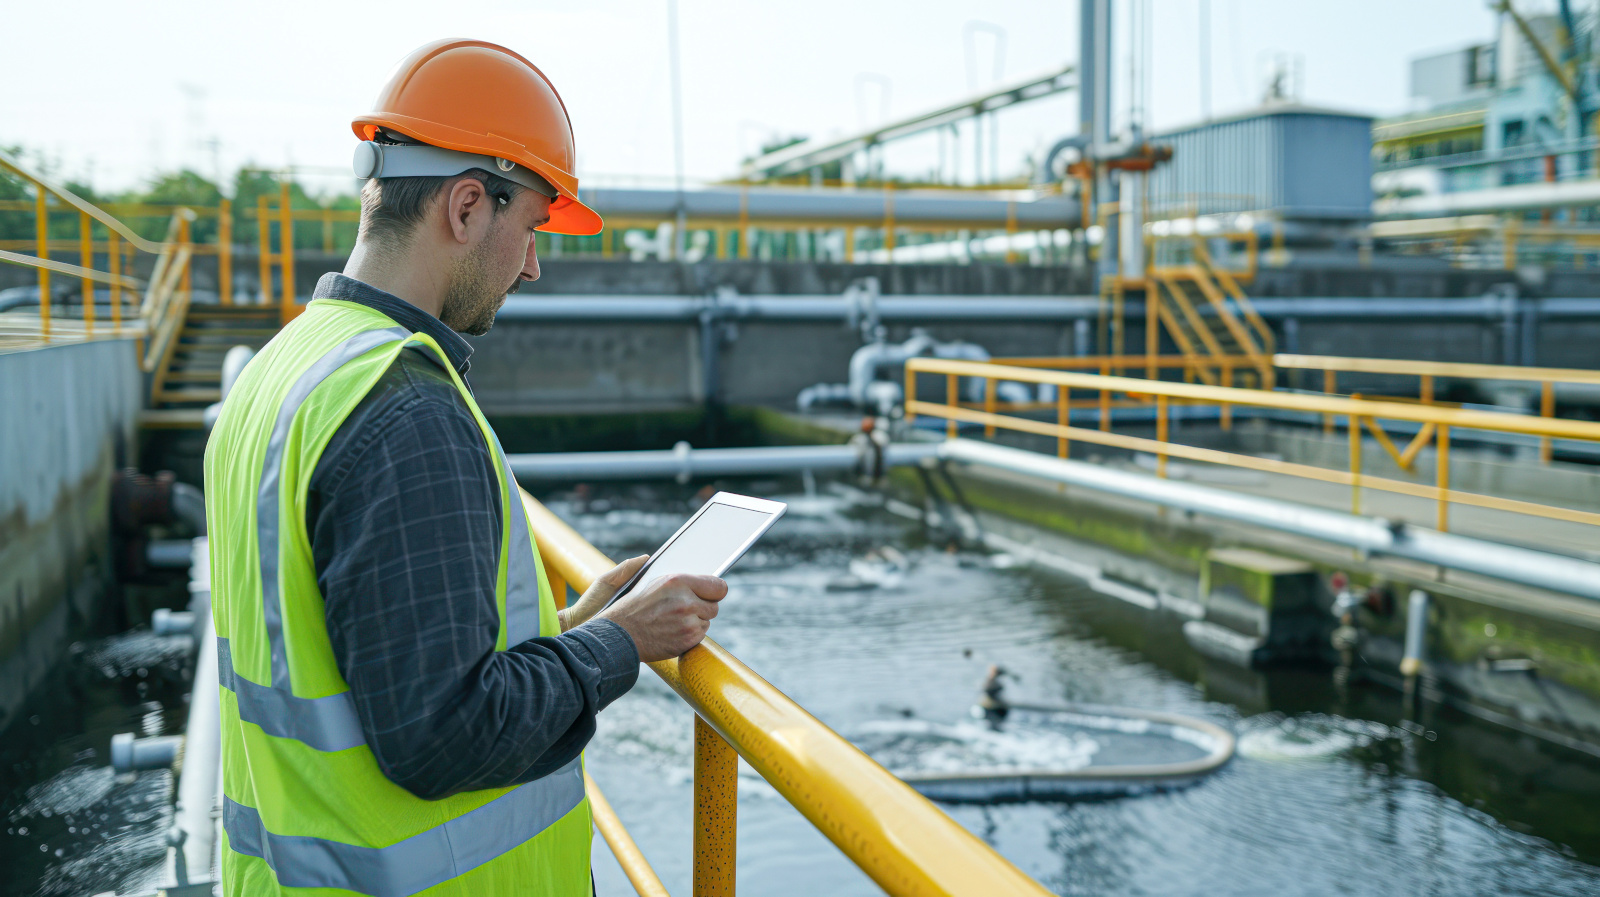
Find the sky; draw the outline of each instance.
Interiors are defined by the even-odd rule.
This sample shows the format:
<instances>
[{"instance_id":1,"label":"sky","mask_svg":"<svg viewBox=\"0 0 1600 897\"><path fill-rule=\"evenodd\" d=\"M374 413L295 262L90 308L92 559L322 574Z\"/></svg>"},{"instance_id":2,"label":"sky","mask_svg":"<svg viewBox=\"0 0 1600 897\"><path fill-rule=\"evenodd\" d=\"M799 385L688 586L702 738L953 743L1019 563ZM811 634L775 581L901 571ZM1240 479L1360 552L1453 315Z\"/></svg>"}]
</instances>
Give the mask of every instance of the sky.
<instances>
[{"instance_id":1,"label":"sky","mask_svg":"<svg viewBox=\"0 0 1600 897\"><path fill-rule=\"evenodd\" d=\"M538 63L561 92L573 118L581 177L586 184L670 184L674 171L666 0L481 0L472 4L386 0L382 4L302 0L257 4L163 0L159 3L14 1L3 12L8 37L0 68L0 146L19 144L53 164L58 175L87 181L102 191L137 187L159 172L187 166L210 176L246 165L276 168L292 164L320 191L350 190L351 117L367 111L388 71L413 47L442 36L471 36L503 43ZM834 136L922 110L995 82L996 62L1005 80L1072 63L1078 54L1076 0L807 0L678 0L686 176L692 181L729 177L763 141L779 135ZM1294 60L1306 103L1380 115L1406 111L1410 58L1492 39L1497 19L1481 0L1210 0L1211 112L1222 115L1256 106L1275 59ZM1141 9L1148 20L1146 130L1157 132L1201 117L1201 0L1114 0L1118 8L1117 108L1127 115L1129 17ZM1076 96L1070 92L1001 113L985 135L983 152L1009 177L1025 170L1026 159L1076 130ZM932 133L889 148L886 165L897 174L927 174L953 151ZM971 180L974 136L970 128L959 138L964 178ZM1519 7L1533 12L1551 0L1519 0Z\"/></svg>"}]
</instances>

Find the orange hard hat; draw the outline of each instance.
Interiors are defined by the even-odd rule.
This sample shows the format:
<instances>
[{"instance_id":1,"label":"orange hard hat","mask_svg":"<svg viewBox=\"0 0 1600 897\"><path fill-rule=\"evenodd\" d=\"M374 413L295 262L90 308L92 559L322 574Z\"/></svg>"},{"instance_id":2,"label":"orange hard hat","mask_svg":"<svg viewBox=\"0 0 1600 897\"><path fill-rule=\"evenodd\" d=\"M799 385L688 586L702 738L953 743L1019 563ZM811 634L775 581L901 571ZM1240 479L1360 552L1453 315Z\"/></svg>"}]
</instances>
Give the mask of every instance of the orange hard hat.
<instances>
[{"instance_id":1,"label":"orange hard hat","mask_svg":"<svg viewBox=\"0 0 1600 897\"><path fill-rule=\"evenodd\" d=\"M362 141L373 141L381 128L435 147L502 160L501 172L520 165L544 178L557 194L550 205L550 220L538 230L561 234L588 235L599 233L604 225L599 215L579 201L571 122L560 96L544 74L528 60L506 48L488 42L460 39L435 41L414 51L395 68L379 95L374 111L355 119L351 127Z\"/></svg>"}]
</instances>

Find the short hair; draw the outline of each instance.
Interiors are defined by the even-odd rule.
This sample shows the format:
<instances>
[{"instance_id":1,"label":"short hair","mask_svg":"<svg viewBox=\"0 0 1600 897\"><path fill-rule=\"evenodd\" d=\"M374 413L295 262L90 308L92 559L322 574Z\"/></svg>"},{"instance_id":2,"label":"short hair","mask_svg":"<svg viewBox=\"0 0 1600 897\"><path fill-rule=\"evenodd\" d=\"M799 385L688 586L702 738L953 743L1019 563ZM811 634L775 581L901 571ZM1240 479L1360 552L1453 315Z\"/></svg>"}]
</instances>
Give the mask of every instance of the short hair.
<instances>
[{"instance_id":1,"label":"short hair","mask_svg":"<svg viewBox=\"0 0 1600 897\"><path fill-rule=\"evenodd\" d=\"M482 181L486 193L498 200L491 208L496 216L524 189L516 183L480 169L472 169L457 175L444 177L434 176L375 178L367 181L361 192L360 237L382 243L404 242L422 221L429 206L438 196L461 179L470 177Z\"/></svg>"},{"instance_id":2,"label":"short hair","mask_svg":"<svg viewBox=\"0 0 1600 897\"><path fill-rule=\"evenodd\" d=\"M463 177L472 177L483 183L486 193L498 200L492 207L496 215L524 189L514 182L477 168L452 176L434 176L379 178L368 180L361 192L361 216L359 236L382 243L405 241L422 220L428 206L440 193ZM387 145L416 145L419 141L389 129L379 128L374 135L375 142Z\"/></svg>"}]
</instances>

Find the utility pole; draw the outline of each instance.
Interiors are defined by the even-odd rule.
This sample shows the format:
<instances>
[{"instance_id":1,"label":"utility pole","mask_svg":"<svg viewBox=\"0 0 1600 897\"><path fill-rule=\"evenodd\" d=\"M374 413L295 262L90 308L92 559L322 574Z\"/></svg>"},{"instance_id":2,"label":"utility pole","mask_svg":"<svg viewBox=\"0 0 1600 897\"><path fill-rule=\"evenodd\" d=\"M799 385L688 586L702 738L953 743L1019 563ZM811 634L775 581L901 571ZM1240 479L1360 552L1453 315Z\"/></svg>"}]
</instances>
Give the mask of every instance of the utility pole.
<instances>
[{"instance_id":1,"label":"utility pole","mask_svg":"<svg viewBox=\"0 0 1600 897\"><path fill-rule=\"evenodd\" d=\"M667 0L671 100L673 120L676 203L676 217L674 233L673 256L675 261L683 262L686 248L686 207L680 69L677 0Z\"/></svg>"}]
</instances>

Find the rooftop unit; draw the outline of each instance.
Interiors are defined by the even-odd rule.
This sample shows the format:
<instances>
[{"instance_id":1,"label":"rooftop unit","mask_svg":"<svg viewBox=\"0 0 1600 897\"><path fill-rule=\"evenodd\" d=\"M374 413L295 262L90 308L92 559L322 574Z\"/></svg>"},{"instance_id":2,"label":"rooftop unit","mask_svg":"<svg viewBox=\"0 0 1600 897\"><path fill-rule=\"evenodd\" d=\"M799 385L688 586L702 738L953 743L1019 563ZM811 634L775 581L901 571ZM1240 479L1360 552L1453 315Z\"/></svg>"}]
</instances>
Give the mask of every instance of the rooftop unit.
<instances>
[{"instance_id":1,"label":"rooftop unit","mask_svg":"<svg viewBox=\"0 0 1600 897\"><path fill-rule=\"evenodd\" d=\"M1148 196L1153 216L1206 215L1249 212L1266 214L1281 219L1331 222L1364 220L1371 215L1371 117L1363 115L1293 104L1268 106L1155 136L1151 141L1172 146L1172 161L1153 170Z\"/></svg>"}]
</instances>

